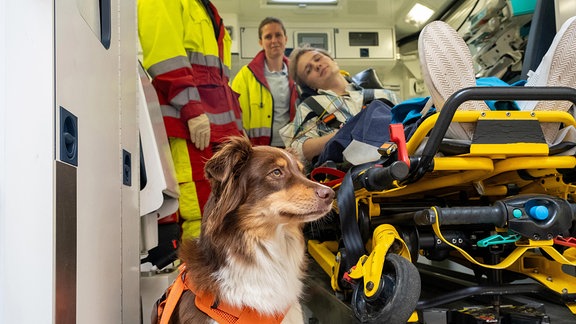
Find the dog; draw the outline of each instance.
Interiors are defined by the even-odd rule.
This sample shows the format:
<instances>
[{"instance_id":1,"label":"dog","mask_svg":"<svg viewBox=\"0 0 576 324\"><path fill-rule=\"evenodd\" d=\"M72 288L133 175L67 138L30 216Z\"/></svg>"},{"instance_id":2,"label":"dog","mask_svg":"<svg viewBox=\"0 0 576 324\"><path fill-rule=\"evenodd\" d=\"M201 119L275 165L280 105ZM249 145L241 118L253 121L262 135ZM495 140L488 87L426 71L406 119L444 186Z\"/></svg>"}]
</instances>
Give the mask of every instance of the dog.
<instances>
[{"instance_id":1,"label":"dog","mask_svg":"<svg viewBox=\"0 0 576 324\"><path fill-rule=\"evenodd\" d=\"M306 178L303 172L303 166L295 156L286 150L268 146L252 146L249 140L243 137L232 137L205 163L205 175L210 183L212 191L204 210L200 238L182 242L179 252L179 257L184 265L180 275L188 290L184 291L171 317L170 323L303 323L303 314L299 303L303 288L303 279L305 272L305 242L302 229L305 223L315 221L330 212L335 194L331 188Z\"/></svg>"}]
</instances>

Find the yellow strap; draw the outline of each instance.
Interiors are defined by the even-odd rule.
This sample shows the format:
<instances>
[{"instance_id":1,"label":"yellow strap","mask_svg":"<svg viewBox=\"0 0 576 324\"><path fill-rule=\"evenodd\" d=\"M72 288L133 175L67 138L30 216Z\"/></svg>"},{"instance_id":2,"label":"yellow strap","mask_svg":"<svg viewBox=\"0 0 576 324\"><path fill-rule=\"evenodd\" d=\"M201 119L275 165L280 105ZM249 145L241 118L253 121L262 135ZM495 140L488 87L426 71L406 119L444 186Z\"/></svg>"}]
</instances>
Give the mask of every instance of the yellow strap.
<instances>
[{"instance_id":1,"label":"yellow strap","mask_svg":"<svg viewBox=\"0 0 576 324\"><path fill-rule=\"evenodd\" d=\"M556 261L563 264L576 265L576 258L566 255L571 259L568 259L557 251L553 246L553 240L536 241L530 240L528 244L516 243L517 247L514 251L498 264L494 265L483 264L479 262L462 249L446 240L441 233L440 228L439 217L436 217L436 221L432 225L435 234L445 243L460 252L466 259L475 264L490 269L505 269L509 267L521 257L528 249L541 248L545 251ZM439 214L437 210L434 206L433 208L437 216Z\"/></svg>"},{"instance_id":2,"label":"yellow strap","mask_svg":"<svg viewBox=\"0 0 576 324\"><path fill-rule=\"evenodd\" d=\"M182 278L185 268L181 266L180 271L178 276L174 282L167 297L164 309L163 309L160 321L160 324L168 324L173 313L183 293L185 287Z\"/></svg>"}]
</instances>

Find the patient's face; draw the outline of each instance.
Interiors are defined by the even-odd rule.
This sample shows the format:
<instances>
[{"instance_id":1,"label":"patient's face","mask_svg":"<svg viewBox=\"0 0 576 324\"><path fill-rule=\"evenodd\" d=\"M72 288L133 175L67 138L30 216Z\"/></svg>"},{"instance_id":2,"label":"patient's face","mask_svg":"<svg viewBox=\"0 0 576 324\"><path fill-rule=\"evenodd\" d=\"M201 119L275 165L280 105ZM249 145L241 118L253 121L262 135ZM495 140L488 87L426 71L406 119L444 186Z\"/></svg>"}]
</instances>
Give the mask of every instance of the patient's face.
<instances>
[{"instance_id":1,"label":"patient's face","mask_svg":"<svg viewBox=\"0 0 576 324\"><path fill-rule=\"evenodd\" d=\"M330 57L322 53L315 51L309 51L304 53L303 53L297 63L297 71L298 77L306 83L310 87L314 89L319 89L330 90L328 86L330 78L340 75L340 69L337 63Z\"/></svg>"}]
</instances>

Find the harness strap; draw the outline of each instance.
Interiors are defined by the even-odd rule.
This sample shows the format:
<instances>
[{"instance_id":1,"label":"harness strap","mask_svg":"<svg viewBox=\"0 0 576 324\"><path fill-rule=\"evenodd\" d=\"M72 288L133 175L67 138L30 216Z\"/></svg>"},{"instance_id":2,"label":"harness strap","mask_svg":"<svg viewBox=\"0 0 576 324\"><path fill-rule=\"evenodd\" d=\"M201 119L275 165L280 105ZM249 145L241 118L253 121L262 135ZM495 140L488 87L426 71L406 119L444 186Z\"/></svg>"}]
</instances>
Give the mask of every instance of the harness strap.
<instances>
[{"instance_id":1,"label":"harness strap","mask_svg":"<svg viewBox=\"0 0 576 324\"><path fill-rule=\"evenodd\" d=\"M330 127L336 129L340 128L342 123L336 119L334 113L328 113L322 105L318 102L314 96L310 96L305 99L301 102L306 104L312 111L305 118L301 125L302 126L309 120L314 117L320 117L325 124ZM379 100L383 102L390 107L394 107L394 104L386 98L375 98L375 89L367 89L359 88L362 92L363 100L363 104L362 108L366 108L371 102L375 100ZM300 128L294 133L297 134Z\"/></svg>"},{"instance_id":2,"label":"harness strap","mask_svg":"<svg viewBox=\"0 0 576 324\"><path fill-rule=\"evenodd\" d=\"M363 100L363 108L367 106L369 103L375 99L374 89L364 89L362 90Z\"/></svg>"},{"instance_id":3,"label":"harness strap","mask_svg":"<svg viewBox=\"0 0 576 324\"><path fill-rule=\"evenodd\" d=\"M277 324L281 323L284 317L284 314L273 316L262 315L251 308L245 308L247 307L240 308L234 307L227 304L220 303L218 299L215 296L208 292L203 292L199 294L192 287L191 289L195 295L196 293L195 305L203 312L219 323L244 324L252 324L256 323L263 324Z\"/></svg>"},{"instance_id":4,"label":"harness strap","mask_svg":"<svg viewBox=\"0 0 576 324\"><path fill-rule=\"evenodd\" d=\"M160 317L160 324L168 324L171 317L186 287L182 279L185 271L185 267L181 265L179 274L174 283L168 289L166 293L167 297L159 306L158 314Z\"/></svg>"},{"instance_id":5,"label":"harness strap","mask_svg":"<svg viewBox=\"0 0 576 324\"><path fill-rule=\"evenodd\" d=\"M158 306L158 310L159 324L168 324L177 305L185 290L191 291L195 296L195 303L196 307L219 323L244 324L251 324L255 323L264 324L280 324L284 318L285 314L270 316L262 315L255 310L247 307L239 308L220 302L214 295L208 292L198 292L189 280L185 278L186 272L186 268L184 264L179 267L179 275L165 293L166 299L161 302Z\"/></svg>"},{"instance_id":6,"label":"harness strap","mask_svg":"<svg viewBox=\"0 0 576 324\"><path fill-rule=\"evenodd\" d=\"M342 122L338 121L333 113L328 113L320 103L312 96L307 98L303 102L307 104L308 107L312 110L315 115L322 119L323 122L328 126L332 128L338 129ZM309 119L308 116L305 118Z\"/></svg>"}]
</instances>

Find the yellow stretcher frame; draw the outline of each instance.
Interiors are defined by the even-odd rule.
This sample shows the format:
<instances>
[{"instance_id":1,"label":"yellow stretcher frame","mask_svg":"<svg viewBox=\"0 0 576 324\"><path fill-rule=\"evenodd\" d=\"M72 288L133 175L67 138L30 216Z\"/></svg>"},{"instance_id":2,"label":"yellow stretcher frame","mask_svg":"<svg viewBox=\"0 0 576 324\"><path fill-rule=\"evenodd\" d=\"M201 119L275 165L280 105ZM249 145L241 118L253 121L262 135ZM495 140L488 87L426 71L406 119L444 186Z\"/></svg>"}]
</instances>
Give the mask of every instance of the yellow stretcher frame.
<instances>
[{"instance_id":1,"label":"yellow stretcher frame","mask_svg":"<svg viewBox=\"0 0 576 324\"><path fill-rule=\"evenodd\" d=\"M361 202L368 206L368 213L370 217L380 216L380 209L376 200L394 199L432 192L438 189L467 186L473 187L480 197L499 197L508 194L504 181L520 169L534 176L539 181L516 180L520 185L520 193L531 193L548 194L565 199L573 198L576 192L576 186L562 182L562 176L556 169L571 169L576 167L576 156L550 156L548 144L542 143L472 144L469 153L456 156L434 156L431 170L416 182L405 185L397 182L394 188L373 193L364 189L355 190L356 207ZM562 265L576 266L576 248L569 248L561 253L553 245L551 241L540 241L524 240L516 244L516 249L501 263L495 266L481 263L465 251L452 244L443 237L438 221L431 226L437 236L471 262L485 268L505 269L523 274L536 280L551 290L561 294L576 294L576 278L562 271ZM383 264L384 257L393 241L399 241L403 247L400 254L408 260L412 259L404 242L392 225L385 224L377 227L373 234L373 239L366 246L369 255L364 255L353 270L349 272L349 276L354 279L365 278L364 282L372 281L378 285L382 269L373 269L371 265L378 268L378 264ZM535 120L541 123L558 122L566 126L576 127L576 121L573 116L565 112L547 111L530 112L520 111L459 111L454 114L452 121L472 123L482 120L486 121L507 119L520 120ZM334 291L339 291L340 256L338 252L338 243L332 241L322 242L311 239L308 243L308 252L331 278L331 284ZM413 156L421 147L423 140L430 134L440 115L436 114L424 120L406 144L408 155ZM543 250L551 256L552 260L533 252L538 249ZM566 304L572 313L576 314L576 304ZM364 292L368 298L372 296L365 286Z\"/></svg>"}]
</instances>

